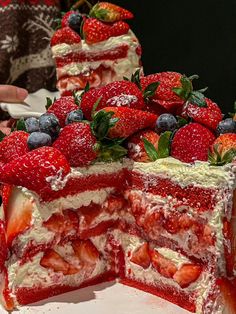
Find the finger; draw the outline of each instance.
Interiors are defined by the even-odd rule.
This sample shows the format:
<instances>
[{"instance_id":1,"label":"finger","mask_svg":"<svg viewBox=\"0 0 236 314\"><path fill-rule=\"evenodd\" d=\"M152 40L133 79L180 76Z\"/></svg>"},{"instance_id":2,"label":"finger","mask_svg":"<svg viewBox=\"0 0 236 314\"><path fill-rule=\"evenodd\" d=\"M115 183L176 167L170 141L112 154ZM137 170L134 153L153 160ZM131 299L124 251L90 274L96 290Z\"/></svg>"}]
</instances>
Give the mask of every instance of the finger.
<instances>
[{"instance_id":1,"label":"finger","mask_svg":"<svg viewBox=\"0 0 236 314\"><path fill-rule=\"evenodd\" d=\"M15 86L7 85L0 85L0 101L13 102L23 101L28 95L28 94L27 90Z\"/></svg>"}]
</instances>

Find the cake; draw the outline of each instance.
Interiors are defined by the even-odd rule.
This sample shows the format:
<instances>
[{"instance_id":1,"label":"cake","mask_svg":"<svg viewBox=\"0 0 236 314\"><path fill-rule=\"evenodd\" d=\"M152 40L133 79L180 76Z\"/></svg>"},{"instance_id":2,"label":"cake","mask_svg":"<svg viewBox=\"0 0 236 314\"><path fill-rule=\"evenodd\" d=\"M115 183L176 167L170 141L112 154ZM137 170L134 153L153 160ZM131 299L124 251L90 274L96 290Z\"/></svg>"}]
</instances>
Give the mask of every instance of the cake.
<instances>
[{"instance_id":1,"label":"cake","mask_svg":"<svg viewBox=\"0 0 236 314\"><path fill-rule=\"evenodd\" d=\"M66 13L62 19L61 26L54 34L51 40L52 53L56 63L57 79L57 87L62 94L67 95L71 94L75 90L83 90L88 82L91 87L98 87L117 80L122 80L124 76L130 78L135 71L142 68L141 63L141 46L137 38L131 30L129 26L124 20L132 18L133 14L126 10L115 5L102 2L95 5L90 11L89 16L82 14L78 11L73 10Z\"/></svg>"},{"instance_id":2,"label":"cake","mask_svg":"<svg viewBox=\"0 0 236 314\"><path fill-rule=\"evenodd\" d=\"M0 181L2 185L2 205L0 215L0 237L1 241L0 260L0 293L2 303L8 310L68 291L110 280L116 280L159 296L196 314L227 314L236 313L235 242L235 185L236 123L232 118L222 119L222 113L216 103L193 90L192 79L175 72L163 72L143 77L138 80L140 89L133 82L127 81L114 82L102 87L88 90L80 97L64 96L54 101L45 113L39 119L29 118L18 123L18 129L3 139L0 145Z\"/></svg>"}]
</instances>

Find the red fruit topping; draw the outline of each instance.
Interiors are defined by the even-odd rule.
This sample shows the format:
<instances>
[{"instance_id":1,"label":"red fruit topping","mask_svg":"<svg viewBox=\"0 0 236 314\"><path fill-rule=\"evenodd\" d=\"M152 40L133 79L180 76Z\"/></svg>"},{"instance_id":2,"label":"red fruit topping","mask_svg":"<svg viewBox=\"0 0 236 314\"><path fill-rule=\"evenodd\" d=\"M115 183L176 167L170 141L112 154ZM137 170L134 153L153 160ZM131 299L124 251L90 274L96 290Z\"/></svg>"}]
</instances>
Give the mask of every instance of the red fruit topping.
<instances>
[{"instance_id":1,"label":"red fruit topping","mask_svg":"<svg viewBox=\"0 0 236 314\"><path fill-rule=\"evenodd\" d=\"M216 146L218 151L222 156L224 154L231 149L236 149L236 134L234 133L227 133L220 135L214 142L212 146L212 150L213 150L213 146L217 145Z\"/></svg>"},{"instance_id":2,"label":"red fruit topping","mask_svg":"<svg viewBox=\"0 0 236 314\"><path fill-rule=\"evenodd\" d=\"M176 133L172 142L171 151L171 156L184 162L189 163L194 162L197 160L204 161L208 161L208 152L211 145L214 142L215 138L214 134L210 130L203 126L197 123L191 123L179 129Z\"/></svg>"},{"instance_id":3,"label":"red fruit topping","mask_svg":"<svg viewBox=\"0 0 236 314\"><path fill-rule=\"evenodd\" d=\"M70 172L70 167L66 159L62 153L56 149L51 147L41 147L30 152L10 162L0 169L0 182L7 184L25 187L30 190L33 190L41 196L45 196L52 191L51 190L50 178L54 178L59 177L62 179Z\"/></svg>"},{"instance_id":4,"label":"red fruit topping","mask_svg":"<svg viewBox=\"0 0 236 314\"><path fill-rule=\"evenodd\" d=\"M183 105L185 101L178 96L173 90L173 88L182 87L182 85L181 80L182 76L180 73L172 72L161 72L163 73L152 74L141 78L141 85L143 90L149 85L154 82L158 82L160 83L153 97L151 97L153 107L155 103L165 108L166 110L171 111L175 111L175 110Z\"/></svg>"},{"instance_id":5,"label":"red fruit topping","mask_svg":"<svg viewBox=\"0 0 236 314\"><path fill-rule=\"evenodd\" d=\"M81 37L69 27L63 27L65 28L58 29L54 34L51 39L51 46L53 46L64 43L69 45L78 44L81 42Z\"/></svg>"},{"instance_id":6,"label":"red fruit topping","mask_svg":"<svg viewBox=\"0 0 236 314\"><path fill-rule=\"evenodd\" d=\"M43 267L52 269L55 272L61 272L65 275L68 275L77 273L80 270L75 268L63 259L58 253L51 249L50 249L46 251L40 262L40 265Z\"/></svg>"},{"instance_id":7,"label":"red fruit topping","mask_svg":"<svg viewBox=\"0 0 236 314\"><path fill-rule=\"evenodd\" d=\"M99 103L98 110L108 106L111 107L127 107L137 109L143 109L145 105L142 93L139 89L136 84L128 81L118 81L107 84L103 87L95 89L91 89L87 92L86 92L82 98L81 104L81 108L86 118L90 120L91 118L91 113L94 105L99 98L101 98Z\"/></svg>"},{"instance_id":8,"label":"red fruit topping","mask_svg":"<svg viewBox=\"0 0 236 314\"><path fill-rule=\"evenodd\" d=\"M173 278L181 287L181 288L185 288L189 286L189 285L197 280L201 274L202 270L202 267L197 265L190 264L186 264L182 266L181 267L174 275Z\"/></svg>"},{"instance_id":9,"label":"red fruit topping","mask_svg":"<svg viewBox=\"0 0 236 314\"><path fill-rule=\"evenodd\" d=\"M65 121L68 113L69 113L72 111L79 109L78 105L75 102L75 101L74 97L70 96L63 96L58 99L51 105L47 111L48 113L52 113L55 114L58 119L59 119L60 125L63 128L65 125Z\"/></svg>"},{"instance_id":10,"label":"red fruit topping","mask_svg":"<svg viewBox=\"0 0 236 314\"><path fill-rule=\"evenodd\" d=\"M114 22L126 19L131 19L133 18L133 14L127 10L114 4L106 2L99 2L92 8L89 15L102 21L107 22Z\"/></svg>"},{"instance_id":11,"label":"red fruit topping","mask_svg":"<svg viewBox=\"0 0 236 314\"><path fill-rule=\"evenodd\" d=\"M151 113L146 112L139 110L126 107L107 107L103 109L103 110L107 112L114 112L114 114L111 118L117 118L119 119L115 126L110 129L109 132L109 137L114 138L124 138L128 137L138 131L149 127L153 127L154 128L156 122L157 116Z\"/></svg>"},{"instance_id":12,"label":"red fruit topping","mask_svg":"<svg viewBox=\"0 0 236 314\"><path fill-rule=\"evenodd\" d=\"M173 278L173 277L177 270L177 268L174 263L170 260L166 258L158 252L156 250L152 250L151 253L151 259L153 267L163 276L167 278Z\"/></svg>"},{"instance_id":13,"label":"red fruit topping","mask_svg":"<svg viewBox=\"0 0 236 314\"><path fill-rule=\"evenodd\" d=\"M11 197L9 198L9 202L6 209L6 237L8 246L10 246L15 237L22 233L30 227L32 218L33 203L30 199L30 198L25 197L21 191L16 188L14 188L11 193Z\"/></svg>"},{"instance_id":14,"label":"red fruit topping","mask_svg":"<svg viewBox=\"0 0 236 314\"><path fill-rule=\"evenodd\" d=\"M207 107L200 107L196 104L192 104L190 103L185 106L182 114L185 118L187 116L193 119L194 121L204 125L211 129L215 130L217 126L222 119L222 113L220 109L216 103L207 98L205 98L206 103Z\"/></svg>"},{"instance_id":15,"label":"red fruit topping","mask_svg":"<svg viewBox=\"0 0 236 314\"><path fill-rule=\"evenodd\" d=\"M89 124L78 122L80 123L75 123L68 125L64 127L56 141L54 142L53 147L56 148L63 153L69 162L71 166L76 167L80 167L88 165L97 158L98 153L95 148L96 139L92 133L91 129Z\"/></svg>"},{"instance_id":16,"label":"red fruit topping","mask_svg":"<svg viewBox=\"0 0 236 314\"><path fill-rule=\"evenodd\" d=\"M225 278L221 278L217 280L217 284L219 287L223 298L222 302L224 309L224 313L231 314L235 314L236 312L236 287L235 282L231 281L228 279Z\"/></svg>"},{"instance_id":17,"label":"red fruit topping","mask_svg":"<svg viewBox=\"0 0 236 314\"><path fill-rule=\"evenodd\" d=\"M29 152L29 149L27 144L27 140L29 136L29 134L23 131L14 131L9 135L4 138L0 144L0 161L3 163L7 163Z\"/></svg>"},{"instance_id":18,"label":"red fruit topping","mask_svg":"<svg viewBox=\"0 0 236 314\"><path fill-rule=\"evenodd\" d=\"M90 240L76 240L72 242L72 246L74 250L76 255L80 260L86 264L96 264L99 259L100 255L97 249L94 245Z\"/></svg>"},{"instance_id":19,"label":"red fruit topping","mask_svg":"<svg viewBox=\"0 0 236 314\"><path fill-rule=\"evenodd\" d=\"M85 40L88 44L93 44L99 42L104 41L111 37L121 36L119 35L127 34L130 28L128 24L122 21L115 22L110 24L102 22L94 18L89 18L85 20L83 27L83 32Z\"/></svg>"},{"instance_id":20,"label":"red fruit topping","mask_svg":"<svg viewBox=\"0 0 236 314\"><path fill-rule=\"evenodd\" d=\"M146 269L150 266L150 262L149 247L148 243L144 243L144 244L135 250L132 254L130 261Z\"/></svg>"},{"instance_id":21,"label":"red fruit topping","mask_svg":"<svg viewBox=\"0 0 236 314\"><path fill-rule=\"evenodd\" d=\"M143 130L131 136L128 142L128 156L135 161L140 162L149 162L151 161L145 149L143 140L144 138L148 140L149 142L153 144L157 151L158 147L158 141L160 136L155 132L151 130Z\"/></svg>"}]
</instances>

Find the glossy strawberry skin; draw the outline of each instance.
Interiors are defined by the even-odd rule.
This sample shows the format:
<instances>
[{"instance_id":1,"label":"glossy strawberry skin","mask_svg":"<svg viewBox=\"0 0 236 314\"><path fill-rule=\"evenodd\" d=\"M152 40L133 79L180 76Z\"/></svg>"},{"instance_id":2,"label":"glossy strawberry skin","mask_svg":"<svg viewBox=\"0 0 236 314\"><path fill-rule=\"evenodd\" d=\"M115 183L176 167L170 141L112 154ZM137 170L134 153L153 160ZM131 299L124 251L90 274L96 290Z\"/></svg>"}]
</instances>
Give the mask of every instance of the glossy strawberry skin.
<instances>
[{"instance_id":1,"label":"glossy strawberry skin","mask_svg":"<svg viewBox=\"0 0 236 314\"><path fill-rule=\"evenodd\" d=\"M52 113L55 114L59 121L61 127L63 128L65 125L65 121L68 113L70 113L70 112L78 109L78 105L76 105L74 98L75 97L69 96L63 96L58 99L51 105L47 111L48 113Z\"/></svg>"},{"instance_id":2,"label":"glossy strawberry skin","mask_svg":"<svg viewBox=\"0 0 236 314\"><path fill-rule=\"evenodd\" d=\"M189 103L185 107L183 111L182 116L192 118L192 120L206 126L207 127L213 130L215 130L219 123L222 119L222 113L218 105L211 100L207 98L205 98L206 103L207 107L199 107L198 105Z\"/></svg>"},{"instance_id":3,"label":"glossy strawberry skin","mask_svg":"<svg viewBox=\"0 0 236 314\"><path fill-rule=\"evenodd\" d=\"M170 112L174 112L180 107L182 107L185 101L178 96L173 90L173 88L180 87L182 87L181 78L182 78L182 74L175 72L160 72L162 73L152 74L141 78L141 85L143 90L150 84L154 82L158 82L160 83L153 97L151 97L151 102L153 107L155 107L155 104L164 108L168 111Z\"/></svg>"},{"instance_id":4,"label":"glossy strawberry skin","mask_svg":"<svg viewBox=\"0 0 236 314\"><path fill-rule=\"evenodd\" d=\"M105 22L113 22L122 20L127 19L131 19L133 18L133 14L129 11L125 9L114 4L106 2L98 2L92 9L90 13L90 16L92 16L101 20ZM101 16L100 12L104 12ZM105 15L104 13L105 11L106 13Z\"/></svg>"},{"instance_id":5,"label":"glossy strawberry skin","mask_svg":"<svg viewBox=\"0 0 236 314\"><path fill-rule=\"evenodd\" d=\"M152 130L143 130L137 133L136 133L129 138L128 145L128 156L133 160L139 162L149 162L151 161L145 149L143 140L144 138L154 145L155 148L158 149L158 141L160 136L155 132Z\"/></svg>"},{"instance_id":6,"label":"glossy strawberry skin","mask_svg":"<svg viewBox=\"0 0 236 314\"><path fill-rule=\"evenodd\" d=\"M33 190L41 196L45 196L51 192L51 187L50 183L47 178L60 176L61 179L70 172L70 167L64 155L58 150L51 147L41 147L30 152L10 162L0 169L0 182L12 185L25 187L30 190Z\"/></svg>"},{"instance_id":7,"label":"glossy strawberry skin","mask_svg":"<svg viewBox=\"0 0 236 314\"><path fill-rule=\"evenodd\" d=\"M80 36L69 27L63 27L65 28L58 29L54 34L51 39L51 46L55 46L55 45L64 43L73 45L74 44L78 44L82 41L81 40Z\"/></svg>"},{"instance_id":8,"label":"glossy strawberry skin","mask_svg":"<svg viewBox=\"0 0 236 314\"><path fill-rule=\"evenodd\" d=\"M91 118L91 113L94 105L99 98L101 98L97 110L101 109L108 106L111 107L127 107L137 109L143 109L145 106L142 93L139 89L134 83L127 81L118 81L107 84L103 87L95 89L91 89L87 92L86 92L82 98L81 104L81 108L86 118L90 120Z\"/></svg>"},{"instance_id":9,"label":"glossy strawberry skin","mask_svg":"<svg viewBox=\"0 0 236 314\"><path fill-rule=\"evenodd\" d=\"M130 136L136 132L142 129L149 128L154 128L156 122L157 116L154 114L135 109L130 108L126 107L107 107L103 109L101 109L106 111L107 112L114 112L114 114L111 118L117 118L119 119L115 126L110 129L108 134L110 138L126 138Z\"/></svg>"},{"instance_id":10,"label":"glossy strawberry skin","mask_svg":"<svg viewBox=\"0 0 236 314\"><path fill-rule=\"evenodd\" d=\"M215 136L210 130L203 126L197 123L191 123L186 125L178 130L175 134L172 142L171 149L171 156L184 162L189 163L197 161L197 160L202 161L208 161L208 152L210 147L215 140Z\"/></svg>"},{"instance_id":11,"label":"glossy strawberry skin","mask_svg":"<svg viewBox=\"0 0 236 314\"><path fill-rule=\"evenodd\" d=\"M2 142L0 142L0 161L3 163L7 163L29 152L29 149L27 144L27 140L29 136L29 134L23 131L15 131L11 133L11 134L4 138Z\"/></svg>"},{"instance_id":12,"label":"glossy strawberry skin","mask_svg":"<svg viewBox=\"0 0 236 314\"><path fill-rule=\"evenodd\" d=\"M106 23L105 23L94 18L89 18L85 20L83 27L83 32L85 40L88 44L92 44L104 41L110 38L111 37L115 37L120 36L126 34L129 30L129 25L126 23L122 21L115 22L110 24Z\"/></svg>"},{"instance_id":13,"label":"glossy strawberry skin","mask_svg":"<svg viewBox=\"0 0 236 314\"><path fill-rule=\"evenodd\" d=\"M53 147L57 149L63 153L69 162L72 167L79 167L86 166L96 159L98 154L95 148L96 143L96 139L92 133L91 129L89 124L83 123L72 123L74 124L67 125L61 132L59 136L54 143Z\"/></svg>"},{"instance_id":14,"label":"glossy strawberry skin","mask_svg":"<svg viewBox=\"0 0 236 314\"><path fill-rule=\"evenodd\" d=\"M220 154L224 154L225 153L229 150L233 148L236 149L236 134L234 133L226 133L221 135L214 141L214 142L211 148L212 152L213 150L213 146L215 146L216 145Z\"/></svg>"}]
</instances>

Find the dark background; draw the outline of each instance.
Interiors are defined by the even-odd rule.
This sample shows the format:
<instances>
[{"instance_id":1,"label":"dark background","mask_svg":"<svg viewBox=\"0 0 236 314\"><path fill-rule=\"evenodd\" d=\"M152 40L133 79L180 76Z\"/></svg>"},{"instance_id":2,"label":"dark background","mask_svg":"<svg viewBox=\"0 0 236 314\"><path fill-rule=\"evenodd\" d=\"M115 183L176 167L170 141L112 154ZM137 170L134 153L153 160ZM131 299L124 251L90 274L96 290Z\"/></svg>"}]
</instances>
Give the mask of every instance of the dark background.
<instances>
[{"instance_id":1,"label":"dark background","mask_svg":"<svg viewBox=\"0 0 236 314\"><path fill-rule=\"evenodd\" d=\"M196 88L209 87L205 95L214 100L220 105L224 112L232 110L233 104L236 99L236 0L197 0L178 0L112 0L110 1L122 6L132 11L135 15L135 19L129 23L139 39L143 48L143 61L144 69L146 74L170 70L179 72L187 75L198 74L201 78L194 83Z\"/></svg>"}]
</instances>

